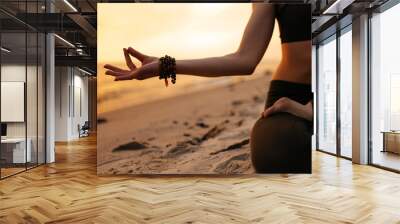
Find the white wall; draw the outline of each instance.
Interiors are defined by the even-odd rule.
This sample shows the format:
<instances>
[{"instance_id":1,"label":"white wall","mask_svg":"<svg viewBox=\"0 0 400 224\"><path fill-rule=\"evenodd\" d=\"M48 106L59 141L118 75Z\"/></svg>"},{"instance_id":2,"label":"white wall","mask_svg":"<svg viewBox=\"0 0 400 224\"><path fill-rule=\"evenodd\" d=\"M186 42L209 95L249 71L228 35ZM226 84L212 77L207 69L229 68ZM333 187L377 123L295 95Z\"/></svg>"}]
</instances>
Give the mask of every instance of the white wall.
<instances>
[{"instance_id":1,"label":"white wall","mask_svg":"<svg viewBox=\"0 0 400 224\"><path fill-rule=\"evenodd\" d=\"M73 94L75 94L73 97L75 101L75 105L73 109L76 113L73 113L72 126L72 135L76 137L78 137L79 133L77 128L78 124L82 126L86 120L87 122L88 120L88 78L81 75L83 73L78 73L78 76L76 73L77 70L75 70L74 80L73 84L74 88L74 90Z\"/></svg>"},{"instance_id":2,"label":"white wall","mask_svg":"<svg viewBox=\"0 0 400 224\"><path fill-rule=\"evenodd\" d=\"M3 64L1 67L1 81L11 81L26 82L25 78L26 72L26 68L24 63L24 65L12 64ZM10 137L25 137L25 122L7 122L7 136ZM33 69L35 69L31 66L28 66L28 73ZM28 97L33 95L33 93L27 93ZM1 108L1 110L6 110L6 108ZM36 91L34 94L35 98L36 96Z\"/></svg>"},{"instance_id":3,"label":"white wall","mask_svg":"<svg viewBox=\"0 0 400 224\"><path fill-rule=\"evenodd\" d=\"M68 141L69 124L68 126L69 108L69 95L68 97L70 79L69 68L65 67L56 67L55 70L55 141Z\"/></svg>"},{"instance_id":4,"label":"white wall","mask_svg":"<svg viewBox=\"0 0 400 224\"><path fill-rule=\"evenodd\" d=\"M81 72L75 68L69 67L56 67L56 75L55 108L55 141L70 141L79 137L78 129L78 125L83 125L85 121L88 121L88 78ZM79 106L81 106L81 112L80 114Z\"/></svg>"}]
</instances>

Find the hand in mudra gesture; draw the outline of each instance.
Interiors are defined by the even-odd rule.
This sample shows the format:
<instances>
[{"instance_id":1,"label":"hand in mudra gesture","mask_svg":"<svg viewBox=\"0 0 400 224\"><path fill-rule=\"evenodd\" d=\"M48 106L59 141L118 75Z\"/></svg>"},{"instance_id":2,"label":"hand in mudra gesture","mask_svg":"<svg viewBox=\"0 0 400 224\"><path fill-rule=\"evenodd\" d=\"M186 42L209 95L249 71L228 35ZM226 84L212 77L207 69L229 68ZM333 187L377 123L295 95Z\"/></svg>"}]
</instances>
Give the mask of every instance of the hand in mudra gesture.
<instances>
[{"instance_id":1,"label":"hand in mudra gesture","mask_svg":"<svg viewBox=\"0 0 400 224\"><path fill-rule=\"evenodd\" d=\"M158 58L156 57L148 56L141 53L131 47L127 48L129 49L124 48L123 50L125 58L126 64L129 69L123 69L113 65L107 64L103 67L108 70L104 73L107 75L114 76L116 81L125 80L130 80L134 79L141 80L157 76L158 72ZM132 61L131 56L137 59L141 62L141 66L137 67Z\"/></svg>"}]
</instances>

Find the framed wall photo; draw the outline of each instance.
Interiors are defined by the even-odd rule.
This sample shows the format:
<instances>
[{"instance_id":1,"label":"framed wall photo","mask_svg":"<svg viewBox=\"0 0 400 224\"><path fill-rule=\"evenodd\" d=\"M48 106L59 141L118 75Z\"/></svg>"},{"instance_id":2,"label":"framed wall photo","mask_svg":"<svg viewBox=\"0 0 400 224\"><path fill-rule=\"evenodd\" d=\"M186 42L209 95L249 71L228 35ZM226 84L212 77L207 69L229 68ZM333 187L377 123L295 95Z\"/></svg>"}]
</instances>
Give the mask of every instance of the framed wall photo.
<instances>
[{"instance_id":1,"label":"framed wall photo","mask_svg":"<svg viewBox=\"0 0 400 224\"><path fill-rule=\"evenodd\" d=\"M172 3L158 4L126 3L122 4L98 3L98 47L97 76L98 84L97 101L98 105L97 142L97 171L99 175L126 174L216 174L220 175L266 173L311 173L312 104L311 79L311 5L303 4L200 3ZM292 42L297 42L291 54L296 56L297 65L287 64L285 69L277 69L283 57L287 57L281 50L282 43L291 46ZM299 106L288 112L272 109L267 112L267 108L277 107L281 103ZM282 14L300 18L287 23ZM303 108L304 114L295 114L298 108ZM285 76L299 73L296 78ZM277 76L277 71L287 71Z\"/></svg>"}]
</instances>

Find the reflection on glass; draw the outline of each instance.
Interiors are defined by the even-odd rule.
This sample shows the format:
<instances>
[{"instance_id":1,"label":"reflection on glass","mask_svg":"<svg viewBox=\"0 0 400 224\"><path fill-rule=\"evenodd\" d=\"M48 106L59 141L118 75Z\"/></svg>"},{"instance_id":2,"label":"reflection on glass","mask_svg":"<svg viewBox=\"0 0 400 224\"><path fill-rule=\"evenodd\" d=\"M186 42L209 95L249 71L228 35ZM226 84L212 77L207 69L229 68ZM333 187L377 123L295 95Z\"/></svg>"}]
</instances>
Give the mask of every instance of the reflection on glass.
<instances>
[{"instance_id":1,"label":"reflection on glass","mask_svg":"<svg viewBox=\"0 0 400 224\"><path fill-rule=\"evenodd\" d=\"M38 66L37 64L38 74L37 80L38 84L37 88L38 90L38 97L37 99L38 103L37 108L38 106L38 127L37 144L38 152L37 161L39 165L45 163L45 68L45 56L46 58L45 49L45 36L43 33L39 33L38 36Z\"/></svg>"},{"instance_id":2,"label":"reflection on glass","mask_svg":"<svg viewBox=\"0 0 400 224\"><path fill-rule=\"evenodd\" d=\"M27 164L28 168L33 167L37 165L37 152L38 148L37 139L37 130L38 132L37 123L37 89L37 63L38 59L37 52L37 32L28 32L27 35L27 79L26 83L27 95L26 103L27 105L26 109L27 113L27 136L28 150L30 147L30 157Z\"/></svg>"},{"instance_id":3,"label":"reflection on glass","mask_svg":"<svg viewBox=\"0 0 400 224\"><path fill-rule=\"evenodd\" d=\"M26 84L26 33L24 32L14 33L1 33L1 47L9 50L7 51L1 50L1 121L4 127L5 132L2 136L1 145L1 154L2 178L25 170L26 162L30 160L31 153L29 145L26 140L25 98Z\"/></svg>"},{"instance_id":4,"label":"reflection on glass","mask_svg":"<svg viewBox=\"0 0 400 224\"><path fill-rule=\"evenodd\" d=\"M319 46L318 51L318 145L319 149L327 152L336 153L336 39L332 38L334 39L324 44Z\"/></svg>"},{"instance_id":5,"label":"reflection on glass","mask_svg":"<svg viewBox=\"0 0 400 224\"><path fill-rule=\"evenodd\" d=\"M341 123L340 125L341 129L340 135L341 135L340 139L341 147L340 145L341 155L350 158L352 157L352 35L351 30L341 35L340 40L340 119Z\"/></svg>"},{"instance_id":6,"label":"reflection on glass","mask_svg":"<svg viewBox=\"0 0 400 224\"><path fill-rule=\"evenodd\" d=\"M390 79L390 130L400 130L400 102L399 98L400 94L400 72L395 74L391 74Z\"/></svg>"},{"instance_id":7,"label":"reflection on glass","mask_svg":"<svg viewBox=\"0 0 400 224\"><path fill-rule=\"evenodd\" d=\"M371 101L372 139L372 163L393 169L400 170L400 103L399 99L400 91L400 64L398 59L398 55L400 51L400 32L393 27L398 27L398 21L400 21L400 3L384 12L373 16L371 20L372 31L372 55L372 75L371 79L372 97Z\"/></svg>"},{"instance_id":8,"label":"reflection on glass","mask_svg":"<svg viewBox=\"0 0 400 224\"><path fill-rule=\"evenodd\" d=\"M0 146L0 179L35 166L45 162L45 55L45 35L31 28L1 12L0 17L8 22L0 28L1 40L1 59L0 63L1 69L1 105L0 109L1 113L1 132L2 138ZM34 1L0 1L0 7L6 7L11 9L16 13L22 14L26 12L31 13L45 13L45 0Z\"/></svg>"}]
</instances>

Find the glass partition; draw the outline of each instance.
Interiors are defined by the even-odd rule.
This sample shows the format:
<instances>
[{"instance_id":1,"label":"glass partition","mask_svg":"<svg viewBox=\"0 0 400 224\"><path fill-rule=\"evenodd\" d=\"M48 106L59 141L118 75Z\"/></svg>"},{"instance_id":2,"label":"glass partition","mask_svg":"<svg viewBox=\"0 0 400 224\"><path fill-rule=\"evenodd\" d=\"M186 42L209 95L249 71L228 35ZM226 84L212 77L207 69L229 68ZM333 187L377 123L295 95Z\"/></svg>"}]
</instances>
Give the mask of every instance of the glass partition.
<instances>
[{"instance_id":1,"label":"glass partition","mask_svg":"<svg viewBox=\"0 0 400 224\"><path fill-rule=\"evenodd\" d=\"M336 74L336 36L333 36L319 45L317 54L318 84L318 133L318 149L324 151L331 153L336 153L336 134L337 130L336 123Z\"/></svg>"},{"instance_id":2,"label":"glass partition","mask_svg":"<svg viewBox=\"0 0 400 224\"><path fill-rule=\"evenodd\" d=\"M341 35L339 39L340 43L340 57L339 55L340 61L340 155L348 158L352 158L352 38L351 25L343 30Z\"/></svg>"},{"instance_id":3,"label":"glass partition","mask_svg":"<svg viewBox=\"0 0 400 224\"><path fill-rule=\"evenodd\" d=\"M38 33L38 56L37 73L38 71L37 78L37 103L38 101L37 110L37 126L38 130L37 137L37 161L39 165L45 163L46 154L45 149L46 145L45 144L45 123L46 125L45 116L45 103L46 95L45 72L46 58L45 45L46 43L45 34L41 33Z\"/></svg>"},{"instance_id":4,"label":"glass partition","mask_svg":"<svg viewBox=\"0 0 400 224\"><path fill-rule=\"evenodd\" d=\"M37 96L38 90L37 85L38 73L37 64L38 60L37 51L37 45L38 37L36 32L28 32L27 35L27 72L27 93L26 97L27 125L27 150L31 152L30 157L27 164L28 168L32 167L37 165L37 159L38 155L37 151L38 147L37 135L38 129L38 106L37 108L38 102L37 103L38 94Z\"/></svg>"},{"instance_id":5,"label":"glass partition","mask_svg":"<svg viewBox=\"0 0 400 224\"><path fill-rule=\"evenodd\" d=\"M1 45L2 49L1 64L1 118L2 129L1 150L2 171L1 169L2 178L22 171L26 169L26 162L30 162L31 152L28 147L27 151L27 145L26 104L26 93L27 87L26 82L27 74L26 59L27 61L26 42L26 32L1 33L1 35Z\"/></svg>"},{"instance_id":6,"label":"glass partition","mask_svg":"<svg viewBox=\"0 0 400 224\"><path fill-rule=\"evenodd\" d=\"M374 14L371 20L371 86L371 107L370 116L371 124L370 135L372 143L371 153L370 157L372 164L400 171L400 101L398 96L400 95L400 64L398 59L398 55L400 51L400 34L396 28L400 19L400 3L381 13Z\"/></svg>"},{"instance_id":7,"label":"glass partition","mask_svg":"<svg viewBox=\"0 0 400 224\"><path fill-rule=\"evenodd\" d=\"M21 172L45 162L45 62L45 35L20 21L16 20L9 15L0 12L0 19L7 20L7 23L0 22L0 45L1 49L0 66L0 88L1 92L0 103L1 138L0 151L0 178L4 178L11 175ZM39 3L44 4L44 1L33 1L5 2L1 1L0 6L10 6L17 7L17 12L21 13L25 12L34 13L43 11L43 7L39 7Z\"/></svg>"}]
</instances>

